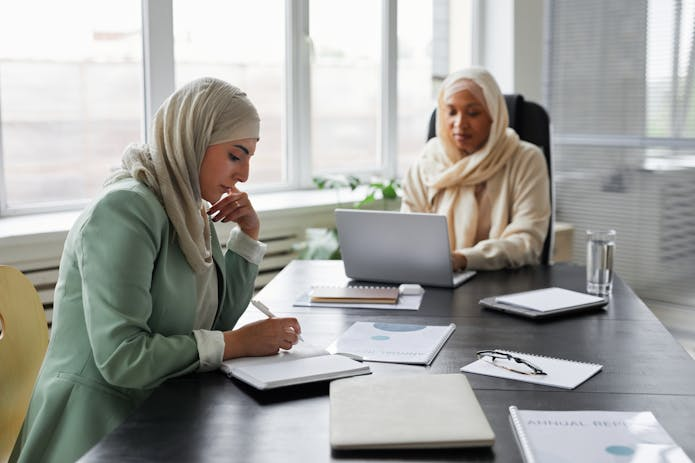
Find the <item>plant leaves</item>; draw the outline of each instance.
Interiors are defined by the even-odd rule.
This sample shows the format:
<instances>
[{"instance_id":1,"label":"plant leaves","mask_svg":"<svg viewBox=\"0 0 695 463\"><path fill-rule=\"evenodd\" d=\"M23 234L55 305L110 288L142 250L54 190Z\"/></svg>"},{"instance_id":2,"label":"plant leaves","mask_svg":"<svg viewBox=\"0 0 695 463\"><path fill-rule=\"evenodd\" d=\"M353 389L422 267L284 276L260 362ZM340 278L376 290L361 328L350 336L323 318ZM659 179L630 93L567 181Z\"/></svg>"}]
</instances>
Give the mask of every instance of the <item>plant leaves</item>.
<instances>
[{"instance_id":1,"label":"plant leaves","mask_svg":"<svg viewBox=\"0 0 695 463\"><path fill-rule=\"evenodd\" d=\"M397 198L397 193L394 187L390 184L389 184L382 189L382 194L384 199L393 199Z\"/></svg>"},{"instance_id":2,"label":"plant leaves","mask_svg":"<svg viewBox=\"0 0 695 463\"><path fill-rule=\"evenodd\" d=\"M362 184L362 181L357 177L353 175L349 175L346 180L348 184L353 191L359 186Z\"/></svg>"},{"instance_id":3,"label":"plant leaves","mask_svg":"<svg viewBox=\"0 0 695 463\"><path fill-rule=\"evenodd\" d=\"M318 189L323 189L327 187L328 178L323 176L312 177L312 182L315 184Z\"/></svg>"},{"instance_id":4,"label":"plant leaves","mask_svg":"<svg viewBox=\"0 0 695 463\"><path fill-rule=\"evenodd\" d=\"M369 194L362 200L355 205L356 208L360 208L375 201L375 192L373 191Z\"/></svg>"},{"instance_id":5,"label":"plant leaves","mask_svg":"<svg viewBox=\"0 0 695 463\"><path fill-rule=\"evenodd\" d=\"M310 228L306 230L306 240L302 243L293 247L300 251L297 258L306 260L315 259L332 259L341 258L335 255L340 256L338 240L337 239L337 230L333 229L317 228Z\"/></svg>"}]
</instances>

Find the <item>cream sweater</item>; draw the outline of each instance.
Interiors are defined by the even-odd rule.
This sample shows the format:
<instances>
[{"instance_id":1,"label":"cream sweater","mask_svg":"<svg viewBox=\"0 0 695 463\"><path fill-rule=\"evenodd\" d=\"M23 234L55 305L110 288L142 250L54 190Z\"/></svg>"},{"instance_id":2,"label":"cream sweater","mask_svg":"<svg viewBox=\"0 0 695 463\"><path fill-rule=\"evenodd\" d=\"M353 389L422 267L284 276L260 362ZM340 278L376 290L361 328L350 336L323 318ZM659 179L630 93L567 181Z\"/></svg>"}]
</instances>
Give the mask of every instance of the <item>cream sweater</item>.
<instances>
[{"instance_id":1,"label":"cream sweater","mask_svg":"<svg viewBox=\"0 0 695 463\"><path fill-rule=\"evenodd\" d=\"M442 201L444 190L434 190L427 180L436 176L440 167L431 162L433 150L443 151L439 138L433 138L426 145L423 154L407 173L403 182L403 197L401 210L408 212L423 212L443 214L448 216L451 247L467 257L467 269L480 270L493 270L509 267L518 267L539 262L550 218L549 182L546 162L540 149L534 145L521 141L507 163L485 182L484 193L477 198L477 210L470 214L464 200L452 205ZM467 226L479 231L479 220L489 223L489 237L468 245L463 244L462 232L453 226L453 222L468 222ZM452 210L458 217L454 220L449 216Z\"/></svg>"}]
</instances>

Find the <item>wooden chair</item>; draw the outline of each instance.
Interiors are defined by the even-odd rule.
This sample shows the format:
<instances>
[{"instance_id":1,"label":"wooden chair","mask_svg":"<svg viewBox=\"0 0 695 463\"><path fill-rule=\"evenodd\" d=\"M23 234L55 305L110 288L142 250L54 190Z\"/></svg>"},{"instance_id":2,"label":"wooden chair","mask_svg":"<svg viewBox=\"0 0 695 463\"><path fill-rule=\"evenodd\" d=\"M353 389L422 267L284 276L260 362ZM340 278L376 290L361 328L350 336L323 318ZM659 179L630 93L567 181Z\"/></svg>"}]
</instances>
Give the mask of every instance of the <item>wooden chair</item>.
<instances>
[{"instance_id":1,"label":"wooden chair","mask_svg":"<svg viewBox=\"0 0 695 463\"><path fill-rule=\"evenodd\" d=\"M48 329L43 307L36 291L29 279L16 269L8 266L0 266L0 463L8 460L26 413L34 384L48 345Z\"/></svg>"}]
</instances>

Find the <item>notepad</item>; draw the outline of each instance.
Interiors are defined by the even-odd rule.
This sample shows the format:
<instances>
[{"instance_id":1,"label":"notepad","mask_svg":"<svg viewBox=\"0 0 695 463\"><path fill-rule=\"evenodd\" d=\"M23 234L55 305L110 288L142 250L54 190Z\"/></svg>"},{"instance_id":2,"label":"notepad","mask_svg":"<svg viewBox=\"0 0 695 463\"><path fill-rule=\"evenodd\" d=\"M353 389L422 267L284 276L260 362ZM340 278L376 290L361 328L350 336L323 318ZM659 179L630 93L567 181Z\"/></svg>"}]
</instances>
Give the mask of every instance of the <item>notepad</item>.
<instances>
[{"instance_id":1,"label":"notepad","mask_svg":"<svg viewBox=\"0 0 695 463\"><path fill-rule=\"evenodd\" d=\"M294 307L331 308L341 309L346 308L371 309L388 310L419 310L424 294L425 293L408 295L404 294L400 294L396 303L392 304L381 303L363 302L356 303L354 302L312 302L308 291L301 294L293 304Z\"/></svg>"},{"instance_id":2,"label":"notepad","mask_svg":"<svg viewBox=\"0 0 695 463\"><path fill-rule=\"evenodd\" d=\"M355 322L333 343L326 349L330 352L347 356L364 361L430 365L445 343L457 327L452 323L444 326L369 322Z\"/></svg>"},{"instance_id":3,"label":"notepad","mask_svg":"<svg viewBox=\"0 0 695 463\"><path fill-rule=\"evenodd\" d=\"M613 411L584 410L576 411L519 410L516 406L509 406L510 422L525 462L543 463L572 462L612 463L619 462L692 463L685 453L673 440L651 412Z\"/></svg>"},{"instance_id":4,"label":"notepad","mask_svg":"<svg viewBox=\"0 0 695 463\"><path fill-rule=\"evenodd\" d=\"M487 308L505 311L535 318L600 307L608 303L607 299L600 297L556 287L540 289L481 299L480 304Z\"/></svg>"},{"instance_id":5,"label":"notepad","mask_svg":"<svg viewBox=\"0 0 695 463\"><path fill-rule=\"evenodd\" d=\"M491 446L494 442L494 434L478 401L465 376L460 374L420 374L414 375L381 376L350 378L332 382L330 386L330 445L335 450L359 449L399 449Z\"/></svg>"},{"instance_id":6,"label":"notepad","mask_svg":"<svg viewBox=\"0 0 695 463\"><path fill-rule=\"evenodd\" d=\"M325 350L304 343L294 346L290 351L282 351L274 356L256 357L247 357L229 360L223 362L221 369L227 376L236 378L258 389L262 390L313 382L329 380L372 373L369 366L344 356L330 354Z\"/></svg>"},{"instance_id":7,"label":"notepad","mask_svg":"<svg viewBox=\"0 0 695 463\"><path fill-rule=\"evenodd\" d=\"M510 379L572 390L596 374L602 369L602 365L575 361L517 352L502 350L530 362L544 371L547 375L529 375L512 371L496 366L485 360L479 359L461 368L459 371Z\"/></svg>"},{"instance_id":8,"label":"notepad","mask_svg":"<svg viewBox=\"0 0 695 463\"><path fill-rule=\"evenodd\" d=\"M374 286L344 286L340 287L322 286L312 287L310 294L310 298L311 302L330 302L335 303L339 302L350 303L371 303L394 304L398 301L399 291L397 287Z\"/></svg>"}]
</instances>

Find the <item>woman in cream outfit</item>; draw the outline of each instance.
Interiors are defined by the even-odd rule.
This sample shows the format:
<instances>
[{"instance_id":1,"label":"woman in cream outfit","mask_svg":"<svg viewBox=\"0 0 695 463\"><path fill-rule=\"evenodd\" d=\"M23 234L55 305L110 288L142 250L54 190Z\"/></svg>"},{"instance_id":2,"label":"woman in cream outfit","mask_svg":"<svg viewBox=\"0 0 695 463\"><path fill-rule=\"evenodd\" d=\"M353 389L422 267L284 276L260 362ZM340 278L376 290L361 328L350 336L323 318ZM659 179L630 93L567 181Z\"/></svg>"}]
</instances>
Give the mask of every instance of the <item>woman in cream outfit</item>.
<instances>
[{"instance_id":1,"label":"woman in cream outfit","mask_svg":"<svg viewBox=\"0 0 695 463\"><path fill-rule=\"evenodd\" d=\"M242 356L268 355L296 344L300 328L295 318L267 319L232 330L249 302L265 245L258 242L259 220L247 195L237 189L236 183L246 181L258 138L260 122L255 108L243 92L221 80L206 78L195 80L170 96L157 111L150 145L130 145L124 154L122 168L109 179L100 197L80 215L66 239L56 291L51 340L11 462L75 461L137 408L155 387L167 379L192 372L218 369L224 359ZM236 221L223 253L211 221Z\"/></svg>"},{"instance_id":2,"label":"woman in cream outfit","mask_svg":"<svg viewBox=\"0 0 695 463\"><path fill-rule=\"evenodd\" d=\"M436 127L436 136L428 141L420 158L410 167L403 181L402 211L444 214L447 218L454 269L490 270L539 263L550 217L549 181L546 162L539 148L520 139L514 130L508 127L508 115L504 97L492 75L483 68L473 67L453 73L446 78L439 91Z\"/></svg>"}]
</instances>

